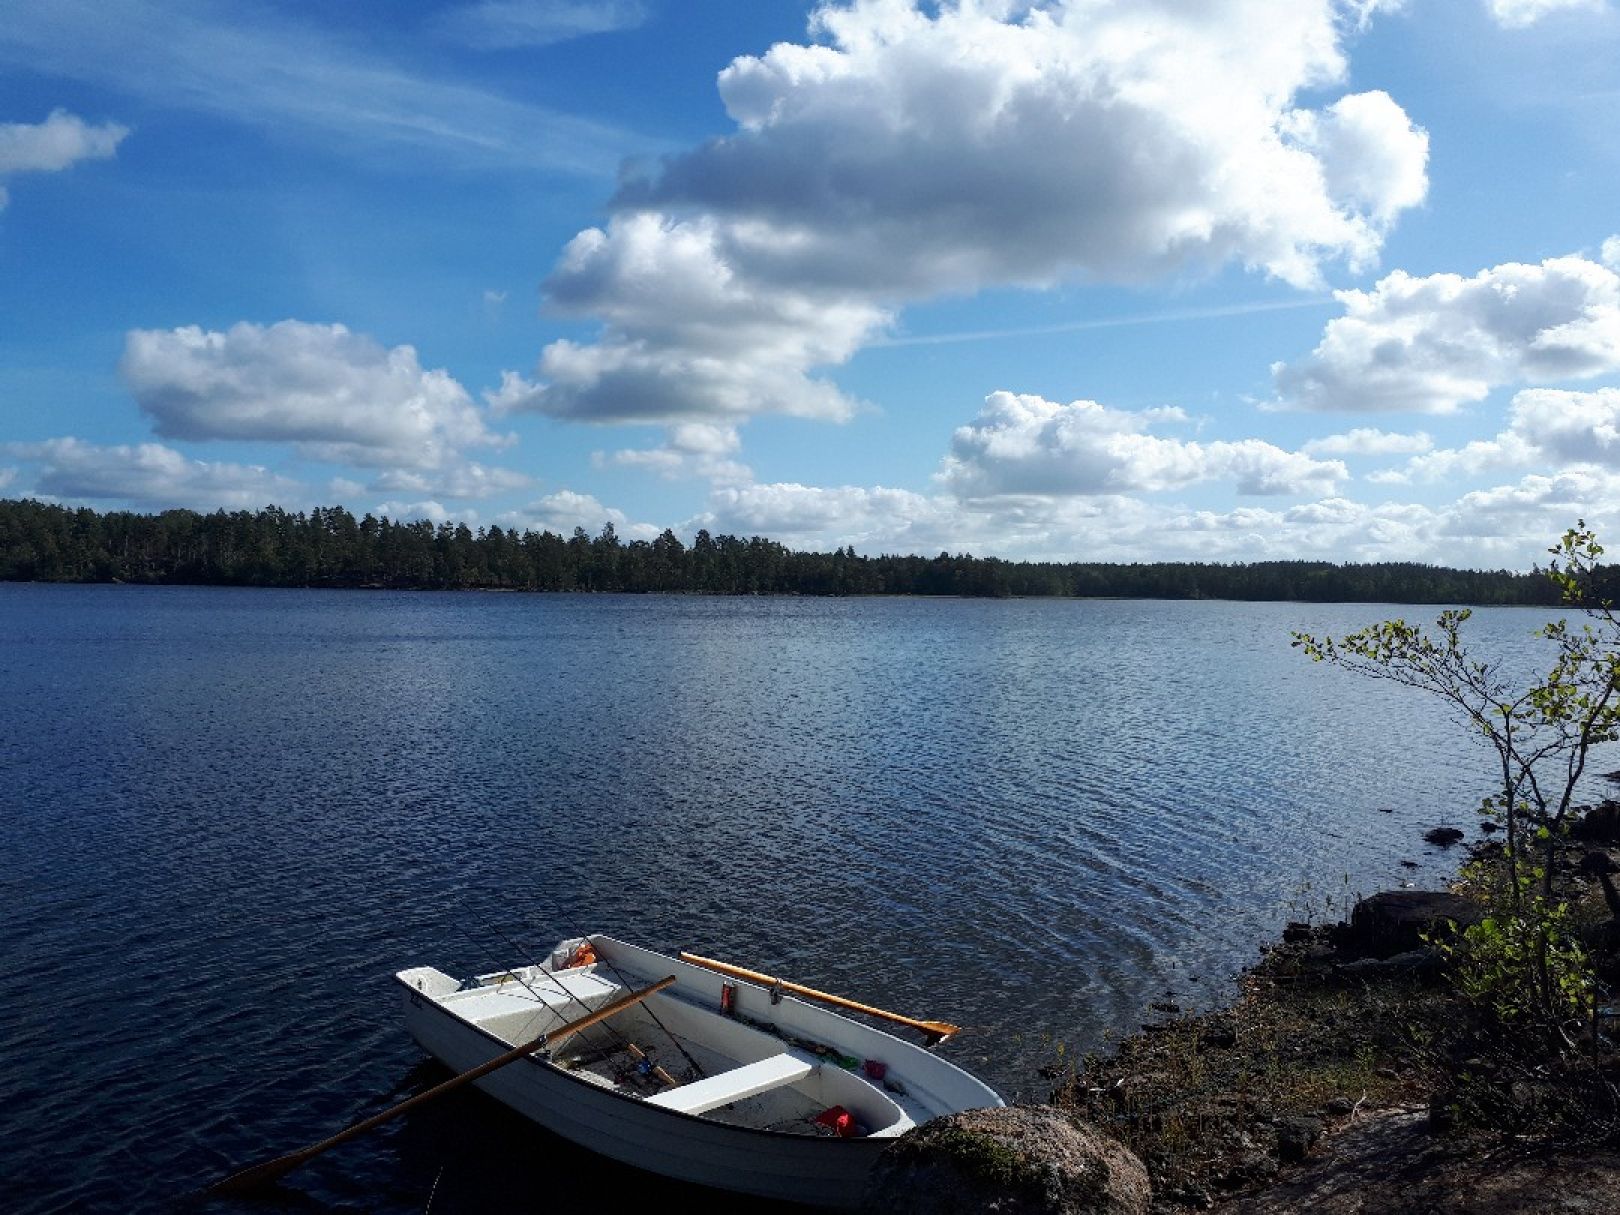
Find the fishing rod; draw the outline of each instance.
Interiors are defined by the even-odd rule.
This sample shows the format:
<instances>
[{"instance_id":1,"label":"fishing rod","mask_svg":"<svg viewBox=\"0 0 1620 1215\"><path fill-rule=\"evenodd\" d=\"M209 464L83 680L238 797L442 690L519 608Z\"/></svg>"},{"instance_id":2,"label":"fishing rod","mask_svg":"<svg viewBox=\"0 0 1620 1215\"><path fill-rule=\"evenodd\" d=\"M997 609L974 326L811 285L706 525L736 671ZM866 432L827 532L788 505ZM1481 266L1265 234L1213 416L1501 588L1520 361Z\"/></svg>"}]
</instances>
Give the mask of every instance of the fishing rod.
<instances>
[{"instance_id":1,"label":"fishing rod","mask_svg":"<svg viewBox=\"0 0 1620 1215\"><path fill-rule=\"evenodd\" d=\"M544 1009L550 1009L549 1002L544 999L535 989L518 974L511 969L507 969L504 973L517 982L533 997L534 1001ZM463 934L489 962L494 960L488 952L488 947L479 943L476 939L472 938L471 933L462 925L458 922L456 926ZM598 1023L599 1027L604 1029L614 1036L619 1038L626 1046L631 1045L627 1040L620 1035L616 1028L607 1025L604 1021L603 1023ZM588 1012L593 1011L573 994L563 987L564 994L574 999ZM536 970L543 970L532 962L530 962L530 966ZM520 956L524 951L518 950ZM505 935L499 933L497 929L497 935ZM549 976L554 979L556 976ZM516 949L515 944L512 948Z\"/></svg>"},{"instance_id":2,"label":"fishing rod","mask_svg":"<svg viewBox=\"0 0 1620 1215\"><path fill-rule=\"evenodd\" d=\"M654 1009L648 1005L643 1005L642 1009L649 1015L658 1027L682 1055L699 1078L707 1077L707 1073L676 1036L661 1020ZM629 979L603 954L597 953L597 960L608 968L619 980L621 984L627 988L631 986ZM589 934L581 934L579 939L592 947L593 953L597 952Z\"/></svg>"},{"instance_id":3,"label":"fishing rod","mask_svg":"<svg viewBox=\"0 0 1620 1215\"><path fill-rule=\"evenodd\" d=\"M486 930L502 938L513 952L525 961L533 972L544 975L567 997L588 1013L593 1011L590 1005L574 992L552 971L534 960L530 953L497 926L484 920ZM607 1031L638 1064L644 1066L644 1071L671 1088L679 1086L679 1082L645 1053L641 1048L615 1027L603 1022L597 1026ZM513 971L507 971L509 975L520 983L539 1003L546 1003L535 989ZM623 987L631 989L629 982L619 975ZM668 1035L668 1030L659 1022L660 1027Z\"/></svg>"},{"instance_id":4,"label":"fishing rod","mask_svg":"<svg viewBox=\"0 0 1620 1215\"><path fill-rule=\"evenodd\" d=\"M486 929L501 937L520 958L524 959L532 970L544 975L567 997L587 1012L591 1012L592 1008L551 970L536 962L529 952L496 925L486 923ZM624 1049L640 1064L646 1063L646 1069L660 1081L670 1087L678 1087L678 1082L664 1069L648 1058L636 1044L620 1031L604 1022L600 1027L607 1030L622 1043Z\"/></svg>"}]
</instances>

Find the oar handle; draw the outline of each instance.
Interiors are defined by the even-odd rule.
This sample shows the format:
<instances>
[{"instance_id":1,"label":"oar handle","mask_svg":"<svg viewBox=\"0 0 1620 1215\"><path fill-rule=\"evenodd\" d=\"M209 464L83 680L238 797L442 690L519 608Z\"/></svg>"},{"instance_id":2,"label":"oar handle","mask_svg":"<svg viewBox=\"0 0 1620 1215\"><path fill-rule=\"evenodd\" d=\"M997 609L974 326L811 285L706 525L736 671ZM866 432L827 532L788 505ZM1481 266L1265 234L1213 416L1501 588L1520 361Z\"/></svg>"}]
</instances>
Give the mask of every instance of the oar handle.
<instances>
[{"instance_id":1,"label":"oar handle","mask_svg":"<svg viewBox=\"0 0 1620 1215\"><path fill-rule=\"evenodd\" d=\"M920 1030L928 1035L936 1043L961 1031L960 1027L947 1022L922 1020L909 1017L732 964L711 959L683 951L678 955L680 960L733 977L742 979L768 987L778 987L802 996Z\"/></svg>"},{"instance_id":2,"label":"oar handle","mask_svg":"<svg viewBox=\"0 0 1620 1215\"><path fill-rule=\"evenodd\" d=\"M539 1036L380 1113L365 1119L309 1147L242 1170L214 1184L207 1192L212 1195L245 1193L271 1182L318 1155L415 1108L474 1081L510 1063L539 1051L550 1043L578 1032L643 1001L677 981L677 976L671 975L645 988L626 994L588 1015Z\"/></svg>"}]
</instances>

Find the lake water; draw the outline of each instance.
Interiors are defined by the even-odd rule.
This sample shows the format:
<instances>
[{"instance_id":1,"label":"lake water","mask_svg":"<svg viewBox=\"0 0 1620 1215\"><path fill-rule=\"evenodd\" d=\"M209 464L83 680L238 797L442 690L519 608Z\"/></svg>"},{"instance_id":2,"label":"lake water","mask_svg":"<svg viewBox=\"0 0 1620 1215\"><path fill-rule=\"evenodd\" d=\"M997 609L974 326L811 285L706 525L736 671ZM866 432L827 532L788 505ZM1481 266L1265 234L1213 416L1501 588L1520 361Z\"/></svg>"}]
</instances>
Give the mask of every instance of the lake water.
<instances>
[{"instance_id":1,"label":"lake water","mask_svg":"<svg viewBox=\"0 0 1620 1215\"><path fill-rule=\"evenodd\" d=\"M1455 860L1424 848L1420 832L1443 821L1468 828L1489 767L1465 732L1416 694L1311 664L1288 646L1290 629L1342 632L1391 615L1432 617L1434 608L1200 602L713 599L0 585L0 1170L9 1211L158 1210L231 1168L309 1143L438 1077L403 1031L389 975L415 963L463 973L500 968L581 930L718 956L968 1030L943 1050L1009 1096L1041 1097L1040 1069L1136 1026L1149 999L1211 1002L1281 923L1381 888L1442 880ZM272 1202L212 1203L208 1210L452 1211L642 1194L663 1204L680 1192L583 1155L470 1092L422 1110L295 1173ZM1499 608L1475 616L1482 649L1528 654L1542 612ZM703 1196L710 1210L749 1207Z\"/></svg>"}]
</instances>

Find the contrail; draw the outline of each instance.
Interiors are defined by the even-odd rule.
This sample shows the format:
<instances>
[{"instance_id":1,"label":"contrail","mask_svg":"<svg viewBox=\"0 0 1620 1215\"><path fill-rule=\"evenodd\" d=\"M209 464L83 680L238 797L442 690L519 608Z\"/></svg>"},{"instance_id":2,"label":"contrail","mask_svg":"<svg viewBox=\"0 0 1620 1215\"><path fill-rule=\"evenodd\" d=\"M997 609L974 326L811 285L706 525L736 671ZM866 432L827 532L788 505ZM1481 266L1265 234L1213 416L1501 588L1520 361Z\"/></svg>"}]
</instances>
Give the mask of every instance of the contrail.
<instances>
[{"instance_id":1,"label":"contrail","mask_svg":"<svg viewBox=\"0 0 1620 1215\"><path fill-rule=\"evenodd\" d=\"M1175 322L1324 307L1338 302L1331 296L1319 296L1299 300L1258 302L1115 317L1096 318L1039 326L880 338L867 343L866 347L897 347L961 343L1170 322Z\"/></svg>"}]
</instances>

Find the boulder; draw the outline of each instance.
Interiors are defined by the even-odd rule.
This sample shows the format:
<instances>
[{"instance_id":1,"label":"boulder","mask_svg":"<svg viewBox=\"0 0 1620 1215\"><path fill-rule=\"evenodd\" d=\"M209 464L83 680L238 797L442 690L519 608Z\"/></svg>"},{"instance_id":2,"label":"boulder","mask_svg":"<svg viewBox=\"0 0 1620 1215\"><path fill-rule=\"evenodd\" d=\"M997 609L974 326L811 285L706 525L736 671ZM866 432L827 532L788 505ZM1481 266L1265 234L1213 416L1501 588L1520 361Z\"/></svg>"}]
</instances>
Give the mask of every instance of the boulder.
<instances>
[{"instance_id":1,"label":"boulder","mask_svg":"<svg viewBox=\"0 0 1620 1215\"><path fill-rule=\"evenodd\" d=\"M1483 909L1476 903L1457 895L1442 891L1401 890L1378 893L1355 904L1343 945L1347 952L1355 955L1385 958L1426 948L1425 936L1445 935L1449 920L1462 929L1483 919Z\"/></svg>"},{"instance_id":2,"label":"boulder","mask_svg":"<svg viewBox=\"0 0 1620 1215\"><path fill-rule=\"evenodd\" d=\"M972 1215L983 1211L1005 1215L1147 1215L1152 1198L1146 1169L1132 1152L1090 1125L1052 1106L1018 1106L960 1113L936 1119L901 1136L883 1152L873 1174L861 1209L871 1215Z\"/></svg>"},{"instance_id":3,"label":"boulder","mask_svg":"<svg viewBox=\"0 0 1620 1215\"><path fill-rule=\"evenodd\" d=\"M1278 1136L1278 1155L1285 1162L1296 1162L1302 1160L1322 1136L1323 1124L1319 1119L1301 1116L1278 1118L1276 1125Z\"/></svg>"},{"instance_id":4,"label":"boulder","mask_svg":"<svg viewBox=\"0 0 1620 1215\"><path fill-rule=\"evenodd\" d=\"M1571 823L1570 832L1575 839L1590 842L1620 842L1620 802L1610 799L1588 809Z\"/></svg>"},{"instance_id":5,"label":"boulder","mask_svg":"<svg viewBox=\"0 0 1620 1215\"><path fill-rule=\"evenodd\" d=\"M1606 902L1612 918L1616 921L1620 921L1620 890L1617 890L1613 875L1620 872L1620 868L1604 850L1592 849L1584 854L1578 866L1578 872L1598 878L1604 892Z\"/></svg>"}]
</instances>

